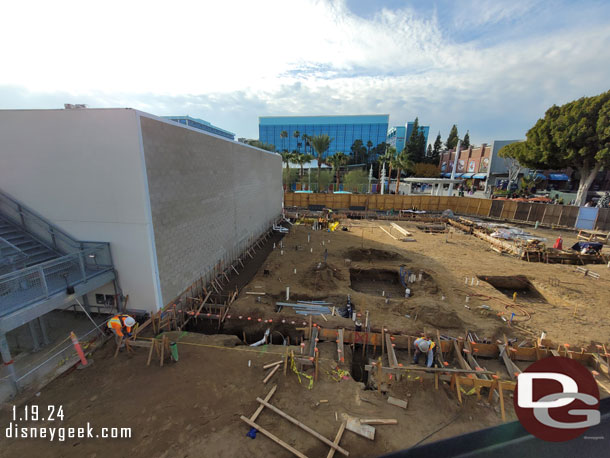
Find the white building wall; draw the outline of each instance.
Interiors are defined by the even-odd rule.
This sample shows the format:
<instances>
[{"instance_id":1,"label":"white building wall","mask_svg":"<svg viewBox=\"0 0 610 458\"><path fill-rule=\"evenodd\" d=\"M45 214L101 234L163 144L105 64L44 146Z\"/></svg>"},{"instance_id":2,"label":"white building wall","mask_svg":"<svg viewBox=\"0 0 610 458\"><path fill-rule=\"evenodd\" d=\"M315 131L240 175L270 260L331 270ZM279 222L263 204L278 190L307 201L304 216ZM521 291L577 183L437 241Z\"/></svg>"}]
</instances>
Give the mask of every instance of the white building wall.
<instances>
[{"instance_id":1,"label":"white building wall","mask_svg":"<svg viewBox=\"0 0 610 458\"><path fill-rule=\"evenodd\" d=\"M149 210L144 163L136 111L129 109L81 109L77 110L0 110L0 188L37 212L79 240L101 241L110 242L114 262L124 294L129 294L129 308L155 310L162 305L151 236L152 222ZM95 303L93 294L90 303Z\"/></svg>"}]
</instances>

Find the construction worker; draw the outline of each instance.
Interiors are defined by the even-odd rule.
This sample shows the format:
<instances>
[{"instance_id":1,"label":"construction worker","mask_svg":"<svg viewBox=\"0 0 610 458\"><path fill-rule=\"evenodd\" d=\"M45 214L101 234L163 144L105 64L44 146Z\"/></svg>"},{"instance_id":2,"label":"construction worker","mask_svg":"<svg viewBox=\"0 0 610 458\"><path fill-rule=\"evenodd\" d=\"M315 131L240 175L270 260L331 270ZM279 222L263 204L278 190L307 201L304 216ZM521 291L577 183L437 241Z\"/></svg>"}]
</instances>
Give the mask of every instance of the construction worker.
<instances>
[{"instance_id":1,"label":"construction worker","mask_svg":"<svg viewBox=\"0 0 610 458\"><path fill-rule=\"evenodd\" d=\"M434 360L434 353L435 343L428 338L424 337L419 337L421 338L416 339L414 343L415 350L414 355L413 363L418 365L419 355L424 353L427 357L427 361L426 363L427 367L432 367Z\"/></svg>"},{"instance_id":2,"label":"construction worker","mask_svg":"<svg viewBox=\"0 0 610 458\"><path fill-rule=\"evenodd\" d=\"M131 332L136 323L135 319L131 316L126 314L118 314L111 318L107 323L107 327L112 330L115 336L115 340L118 344L121 340L121 338L126 336L131 338Z\"/></svg>"}]
</instances>

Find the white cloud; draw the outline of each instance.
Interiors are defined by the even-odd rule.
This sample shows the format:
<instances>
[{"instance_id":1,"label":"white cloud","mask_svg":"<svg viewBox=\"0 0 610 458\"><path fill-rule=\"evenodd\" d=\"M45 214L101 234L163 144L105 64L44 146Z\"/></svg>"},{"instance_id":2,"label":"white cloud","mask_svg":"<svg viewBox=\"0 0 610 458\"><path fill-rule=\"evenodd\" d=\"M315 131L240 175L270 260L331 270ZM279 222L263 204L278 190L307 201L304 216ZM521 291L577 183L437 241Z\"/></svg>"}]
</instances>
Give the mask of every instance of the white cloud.
<instances>
[{"instance_id":1,"label":"white cloud","mask_svg":"<svg viewBox=\"0 0 610 458\"><path fill-rule=\"evenodd\" d=\"M610 31L603 22L575 20L574 25L544 31L529 29L536 14L562 14L556 4L544 7L530 2L463 1L453 7L450 27L436 11L380 9L370 20L352 14L344 1L282 0L205 2L186 0L179 2L109 0L102 5L83 1L43 2L3 2L0 13L6 19L0 31L0 42L4 43L0 86L5 86L0 101L4 108L58 101L87 102L94 106L132 106L158 114L183 113L199 116L246 136L257 136L257 115L276 114L390 113L392 123L402 123L417 116L434 131L446 132L455 121L463 131L469 127L473 141L489 141L491 136L516 137L522 135L548 105L607 90L607 76L610 72ZM467 32L480 29L487 34L481 39L453 40L451 31Z\"/></svg>"}]
</instances>

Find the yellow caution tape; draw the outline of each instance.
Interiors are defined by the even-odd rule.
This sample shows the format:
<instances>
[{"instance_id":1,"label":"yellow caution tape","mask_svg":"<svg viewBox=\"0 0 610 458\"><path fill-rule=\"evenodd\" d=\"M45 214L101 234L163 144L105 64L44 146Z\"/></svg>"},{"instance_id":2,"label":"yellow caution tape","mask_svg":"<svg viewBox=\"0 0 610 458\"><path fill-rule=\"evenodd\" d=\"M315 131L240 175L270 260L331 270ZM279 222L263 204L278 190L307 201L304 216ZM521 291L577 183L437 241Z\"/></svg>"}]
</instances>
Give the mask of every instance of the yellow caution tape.
<instances>
[{"instance_id":1,"label":"yellow caution tape","mask_svg":"<svg viewBox=\"0 0 610 458\"><path fill-rule=\"evenodd\" d=\"M308 389L312 390L313 386L313 377L306 374L298 371L293 355L291 355L290 357L291 363L290 361L291 368L295 374L296 374L300 384L302 383L301 378L302 375L304 377L310 380L309 381Z\"/></svg>"}]
</instances>

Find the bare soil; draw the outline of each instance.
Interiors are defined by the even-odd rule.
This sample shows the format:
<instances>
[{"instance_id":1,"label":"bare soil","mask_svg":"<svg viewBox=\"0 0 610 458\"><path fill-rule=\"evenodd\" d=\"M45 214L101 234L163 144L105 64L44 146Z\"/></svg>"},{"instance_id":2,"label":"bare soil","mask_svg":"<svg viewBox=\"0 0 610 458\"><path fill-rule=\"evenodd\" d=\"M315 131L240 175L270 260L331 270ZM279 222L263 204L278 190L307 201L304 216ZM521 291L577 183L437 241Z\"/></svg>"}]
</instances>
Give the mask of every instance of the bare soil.
<instances>
[{"instance_id":1,"label":"bare soil","mask_svg":"<svg viewBox=\"0 0 610 458\"><path fill-rule=\"evenodd\" d=\"M242 289L221 331L230 335L172 334L180 350L180 362L146 366L147 349L137 347L135 355L122 354L113 359L114 344L108 344L93 355L95 362L89 369L68 373L44 388L38 397L17 399L17 404L62 405L67 418L62 422L39 422L37 426L57 426L132 427L132 439L69 439L61 443L44 440L3 439L0 457L31 456L92 457L184 457L291 456L259 432L255 440L245 436L249 428L238 416L251 416L257 407L256 397L263 397L274 383L279 387L271 403L332 440L340 426L341 414L372 418L396 418L399 425L377 426L374 442L346 431L340 444L354 457L375 456L407 448L433 433L428 442L501 423L496 404L477 403L475 396L466 396L462 407L445 382L436 392L432 377L412 375L391 386L387 394L369 390L351 377L338 382L331 376L336 363L336 343L320 342L321 369L319 379L310 391L289 369L287 377L280 369L269 384L262 385L264 364L281 359L285 347L274 345L253 348L242 345L243 335L249 344L260 338L265 328L272 327L274 344L288 337L297 344L308 319L285 308L278 314L276 302L284 299L289 286L291 300L325 300L341 308L349 295L362 317L368 311L373 328L385 327L395 333L415 335L422 332L462 335L467 329L492 340L507 335L526 339L544 332L555 342L576 345L607 343L610 336L608 286L610 271L603 265L586 266L601 275L599 280L576 273L573 265L530 263L494 253L484 241L461 233L431 234L418 230L415 223L399 223L413 233L416 242L396 241L379 229L380 221L344 221L350 231L322 232L297 224L283 240L283 254L278 242L238 281ZM402 265L417 276L422 272L422 282L411 283L412 297L385 296L377 290L359 291L353 288L350 271L383 270L398 273ZM329 447L267 409L259 417L259 424L310 457L326 456ZM525 276L543 300L533 301L517 292L516 303L508 292L500 291L479 276ZM329 328L353 328L352 320L328 316L314 318L314 323ZM217 322L198 320L192 327L217 333ZM387 404L388 395L409 401L406 410ZM4 431L10 420L10 405L0 410L0 426ZM554 240L560 232L537 229L536 234ZM485 360L484 365L491 370L501 370L501 361ZM346 363L340 367L351 372L351 349L346 345ZM575 242L575 234L562 232L565 247ZM500 317L509 318L515 311L514 326L510 328ZM508 420L514 419L511 400L507 397ZM406 351L398 351L398 360L407 361ZM249 295L245 292L264 292L265 296Z\"/></svg>"}]
</instances>

